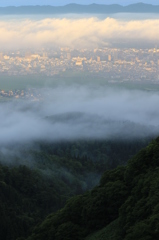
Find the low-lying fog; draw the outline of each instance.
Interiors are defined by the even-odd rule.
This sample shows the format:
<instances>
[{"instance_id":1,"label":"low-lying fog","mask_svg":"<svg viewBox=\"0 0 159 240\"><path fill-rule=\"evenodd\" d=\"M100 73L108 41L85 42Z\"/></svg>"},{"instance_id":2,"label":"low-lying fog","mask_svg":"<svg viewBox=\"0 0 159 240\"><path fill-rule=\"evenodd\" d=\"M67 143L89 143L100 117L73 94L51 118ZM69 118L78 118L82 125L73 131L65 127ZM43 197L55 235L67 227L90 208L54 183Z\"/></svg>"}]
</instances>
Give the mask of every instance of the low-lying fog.
<instances>
[{"instance_id":1,"label":"low-lying fog","mask_svg":"<svg viewBox=\"0 0 159 240\"><path fill-rule=\"evenodd\" d=\"M35 102L31 102L19 100L3 103L0 104L0 110L1 114L0 123L0 143L1 147L11 144L24 143L41 140L48 140L52 141L65 140L90 139L101 139L124 138L129 139L150 136L156 136L159 132L159 107L158 109L159 95L157 92L151 92L132 90L117 89L113 88L100 87L92 88L75 86L71 87L62 86L52 89L41 89L42 100Z\"/></svg>"}]
</instances>

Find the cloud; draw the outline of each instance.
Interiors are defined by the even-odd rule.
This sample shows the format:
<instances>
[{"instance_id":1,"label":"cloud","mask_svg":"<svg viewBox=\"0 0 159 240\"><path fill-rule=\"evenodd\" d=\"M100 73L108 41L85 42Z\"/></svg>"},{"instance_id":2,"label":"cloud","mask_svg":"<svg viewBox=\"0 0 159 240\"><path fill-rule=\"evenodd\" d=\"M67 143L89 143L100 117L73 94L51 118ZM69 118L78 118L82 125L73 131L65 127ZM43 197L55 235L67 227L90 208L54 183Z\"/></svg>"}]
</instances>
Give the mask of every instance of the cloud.
<instances>
[{"instance_id":1,"label":"cloud","mask_svg":"<svg viewBox=\"0 0 159 240\"><path fill-rule=\"evenodd\" d=\"M14 19L0 20L0 44L1 48L26 48L46 46L52 46L64 47L64 46L77 48L86 47L95 47L99 46L104 43L109 44L114 40L116 41L121 39L134 41L139 40L145 42L158 41L159 39L158 31L159 27L159 19L135 20L123 21L108 17L108 18L102 20L97 18L91 17L86 18L74 19L68 18L47 18L39 20L27 19Z\"/></svg>"},{"instance_id":2,"label":"cloud","mask_svg":"<svg viewBox=\"0 0 159 240\"><path fill-rule=\"evenodd\" d=\"M158 110L159 94L140 91L102 88L90 89L86 87L68 87L64 86L53 89L47 89L39 90L43 96L43 102L14 101L0 104L0 110L1 114L0 123L0 146L3 147L14 144L29 143L36 141L47 140L53 141L85 139L110 139L119 138L130 139L151 136L156 136L159 132L159 112Z\"/></svg>"}]
</instances>

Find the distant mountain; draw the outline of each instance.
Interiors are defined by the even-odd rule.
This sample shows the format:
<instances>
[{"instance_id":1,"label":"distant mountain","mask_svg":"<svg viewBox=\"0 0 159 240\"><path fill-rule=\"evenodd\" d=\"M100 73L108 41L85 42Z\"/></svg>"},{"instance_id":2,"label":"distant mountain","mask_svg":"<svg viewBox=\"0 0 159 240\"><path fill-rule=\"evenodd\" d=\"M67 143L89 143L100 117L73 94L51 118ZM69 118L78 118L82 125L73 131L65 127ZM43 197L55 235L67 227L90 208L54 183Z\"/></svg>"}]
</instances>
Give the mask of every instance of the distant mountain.
<instances>
[{"instance_id":1,"label":"distant mountain","mask_svg":"<svg viewBox=\"0 0 159 240\"><path fill-rule=\"evenodd\" d=\"M85 13L97 13L95 14L102 13L119 13L123 12L138 13L159 13L159 5L155 6L150 4L138 3L137 4L133 4L126 6L122 6L117 4L107 5L94 4L88 5L70 4L63 6L57 6L59 7L53 6L34 6L8 7L0 7L0 15L19 14L57 14L76 13L80 14Z\"/></svg>"}]
</instances>

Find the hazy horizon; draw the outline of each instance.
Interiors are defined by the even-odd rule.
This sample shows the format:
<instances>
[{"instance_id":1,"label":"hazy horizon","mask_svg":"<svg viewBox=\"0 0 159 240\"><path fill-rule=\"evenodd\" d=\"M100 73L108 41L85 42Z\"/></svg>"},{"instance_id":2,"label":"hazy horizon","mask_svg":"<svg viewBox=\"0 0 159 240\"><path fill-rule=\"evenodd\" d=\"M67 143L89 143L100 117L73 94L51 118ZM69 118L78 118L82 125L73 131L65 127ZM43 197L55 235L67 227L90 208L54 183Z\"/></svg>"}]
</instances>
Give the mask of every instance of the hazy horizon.
<instances>
[{"instance_id":1,"label":"hazy horizon","mask_svg":"<svg viewBox=\"0 0 159 240\"><path fill-rule=\"evenodd\" d=\"M70 0L59 0L58 2L54 0L32 0L34 1L29 0L25 1L27 0L20 1L22 0L6 0L5 2L1 2L0 5L0 7L9 6L16 6L33 5L44 5L61 6L66 5L71 3L75 3L82 4L86 5L94 3L99 4L114 4L127 5L136 3L141 2L149 4L159 5L158 0L140 0L142 1L136 0L100 0Z\"/></svg>"}]
</instances>

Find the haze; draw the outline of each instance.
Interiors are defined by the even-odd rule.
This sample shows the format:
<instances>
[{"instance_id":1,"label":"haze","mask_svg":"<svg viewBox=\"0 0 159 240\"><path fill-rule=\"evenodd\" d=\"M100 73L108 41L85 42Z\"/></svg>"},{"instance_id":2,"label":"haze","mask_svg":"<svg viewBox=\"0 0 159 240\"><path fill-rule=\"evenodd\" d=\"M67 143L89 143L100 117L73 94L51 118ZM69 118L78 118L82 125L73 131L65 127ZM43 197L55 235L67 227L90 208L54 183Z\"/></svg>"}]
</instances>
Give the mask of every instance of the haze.
<instances>
[{"instance_id":1,"label":"haze","mask_svg":"<svg viewBox=\"0 0 159 240\"><path fill-rule=\"evenodd\" d=\"M159 94L140 91L105 88L91 88L76 86L69 87L65 86L52 89L46 89L40 90L44 100L40 102L11 101L13 102L4 103L0 105L1 118L0 119L0 142L1 146L6 146L10 144L25 143L40 140L49 140L54 141L63 140L94 139L131 138L137 138L149 136L153 136L159 133L159 128L158 121L159 115L158 110Z\"/></svg>"},{"instance_id":2,"label":"haze","mask_svg":"<svg viewBox=\"0 0 159 240\"><path fill-rule=\"evenodd\" d=\"M101 88L99 83L99 87L90 89L86 86L77 87L73 85L67 88L67 84L54 89L46 89L41 90L44 99L40 103L16 101L0 104L1 115L0 124L0 143L3 145L41 140L49 140L54 141L63 140L86 139L123 138L136 138L148 136L153 136L159 133L158 124L158 119L159 115L158 110L159 95L155 92L150 93L146 92ZM114 42L119 43L124 42L124 46L132 42L140 45L151 44L153 48L159 41L158 28L159 30L159 18L153 18L141 19L136 20L132 19L121 19L118 14L118 18L114 16L101 19L100 17L88 16L59 17L34 19L29 17L1 17L0 24L0 47L1 51L5 50L28 49L40 49L44 47L60 48L65 47L77 49L107 47L111 47ZM6 56L2 54L4 60Z\"/></svg>"},{"instance_id":3,"label":"haze","mask_svg":"<svg viewBox=\"0 0 159 240\"><path fill-rule=\"evenodd\" d=\"M57 0L59 1L53 0L26 0L28 1L24 0L6 0L5 2L1 2L0 5L1 6L14 6L31 5L49 5L58 6L65 5L70 3L87 4L97 3L98 4L117 4L126 5L136 3L140 1L136 0L101 0L81 0ZM140 2L157 5L158 4L158 0L143 0Z\"/></svg>"}]
</instances>

